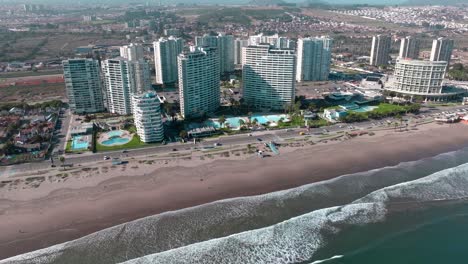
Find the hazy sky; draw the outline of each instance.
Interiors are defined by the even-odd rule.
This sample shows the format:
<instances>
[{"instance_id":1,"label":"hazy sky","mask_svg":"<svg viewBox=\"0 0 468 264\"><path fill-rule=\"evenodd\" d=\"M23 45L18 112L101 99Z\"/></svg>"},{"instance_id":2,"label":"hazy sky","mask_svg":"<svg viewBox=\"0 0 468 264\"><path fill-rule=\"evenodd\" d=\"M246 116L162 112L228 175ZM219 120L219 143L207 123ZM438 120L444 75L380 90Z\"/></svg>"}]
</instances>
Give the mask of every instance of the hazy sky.
<instances>
[{"instance_id":1,"label":"hazy sky","mask_svg":"<svg viewBox=\"0 0 468 264\"><path fill-rule=\"evenodd\" d=\"M320 1L336 4L399 4L405 2L405 0L322 0ZM250 1L248 0L186 0L162 0L164 4L179 3L186 3L213 4L217 3L218 4L230 3L231 4L240 4L247 3ZM78 0L73 2L76 3L90 4L103 3L108 4L117 3L143 3L147 2L152 3L159 3L159 0ZM0 0L0 4L3 3L28 3L55 4L60 3L67 4L71 2L68 0ZM283 0L291 3L299 3L304 2L307 0Z\"/></svg>"}]
</instances>

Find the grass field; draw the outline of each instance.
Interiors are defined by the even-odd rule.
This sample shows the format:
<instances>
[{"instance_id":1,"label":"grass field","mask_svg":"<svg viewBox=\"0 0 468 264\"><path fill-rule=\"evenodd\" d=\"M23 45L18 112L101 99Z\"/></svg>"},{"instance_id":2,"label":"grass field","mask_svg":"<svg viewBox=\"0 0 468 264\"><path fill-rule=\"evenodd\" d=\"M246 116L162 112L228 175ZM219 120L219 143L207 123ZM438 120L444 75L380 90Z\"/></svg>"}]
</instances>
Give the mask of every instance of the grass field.
<instances>
[{"instance_id":1,"label":"grass field","mask_svg":"<svg viewBox=\"0 0 468 264\"><path fill-rule=\"evenodd\" d=\"M30 76L40 76L49 75L62 74L64 70L58 69L55 70L46 70L33 72L33 71L18 72L14 72L0 73L0 79L9 78L27 77Z\"/></svg>"},{"instance_id":2,"label":"grass field","mask_svg":"<svg viewBox=\"0 0 468 264\"><path fill-rule=\"evenodd\" d=\"M0 102L7 102L11 103L18 102L41 102L53 100L57 99L61 100L65 98L65 86L62 82L57 84L46 84L35 86L11 86L0 88Z\"/></svg>"}]
</instances>

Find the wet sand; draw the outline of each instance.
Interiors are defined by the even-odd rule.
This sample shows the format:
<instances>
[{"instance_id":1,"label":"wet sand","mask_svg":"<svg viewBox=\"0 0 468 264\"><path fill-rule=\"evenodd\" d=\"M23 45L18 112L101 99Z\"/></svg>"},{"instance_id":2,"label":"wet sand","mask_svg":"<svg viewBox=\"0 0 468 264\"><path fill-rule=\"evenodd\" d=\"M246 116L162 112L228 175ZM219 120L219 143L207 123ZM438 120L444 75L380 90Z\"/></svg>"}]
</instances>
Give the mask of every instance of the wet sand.
<instances>
[{"instance_id":1,"label":"wet sand","mask_svg":"<svg viewBox=\"0 0 468 264\"><path fill-rule=\"evenodd\" d=\"M445 126L431 125L418 131L400 132L389 131L375 136L363 136L337 143L318 144L305 147L273 157L262 159L253 157L234 160L217 160L183 168L183 163L179 162L171 166L143 172L141 168L135 172L127 171L99 182L95 181L87 186L80 185L64 188L58 187L50 193L34 196L30 192L41 192L41 188L15 191L16 199L0 199L0 259L49 246L77 238L108 227L158 213L184 208L226 198L254 195L290 188L343 175L397 164L401 162L421 159L468 146L468 126L461 125Z\"/></svg>"}]
</instances>

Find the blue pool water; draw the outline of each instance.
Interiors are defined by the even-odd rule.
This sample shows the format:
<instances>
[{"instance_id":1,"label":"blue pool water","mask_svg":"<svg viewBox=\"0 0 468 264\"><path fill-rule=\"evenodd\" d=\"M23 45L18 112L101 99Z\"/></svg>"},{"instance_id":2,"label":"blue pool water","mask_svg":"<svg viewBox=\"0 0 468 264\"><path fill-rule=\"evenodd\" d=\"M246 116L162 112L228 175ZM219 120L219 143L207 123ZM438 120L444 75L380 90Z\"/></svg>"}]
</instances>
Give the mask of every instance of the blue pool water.
<instances>
[{"instance_id":1,"label":"blue pool water","mask_svg":"<svg viewBox=\"0 0 468 264\"><path fill-rule=\"evenodd\" d=\"M87 149L89 145L88 139L82 136L74 136L72 140L72 142L71 146L72 150L80 150Z\"/></svg>"},{"instance_id":2,"label":"blue pool water","mask_svg":"<svg viewBox=\"0 0 468 264\"><path fill-rule=\"evenodd\" d=\"M251 117L252 120L257 119L257 122L261 124L265 124L268 122L278 122L281 118L285 119L288 117L285 115L260 115L255 115Z\"/></svg>"},{"instance_id":3,"label":"blue pool water","mask_svg":"<svg viewBox=\"0 0 468 264\"><path fill-rule=\"evenodd\" d=\"M257 120L257 123L262 124L264 124L268 122L269 120L264 116L252 116L251 118L252 122L255 120Z\"/></svg>"},{"instance_id":4,"label":"blue pool water","mask_svg":"<svg viewBox=\"0 0 468 264\"><path fill-rule=\"evenodd\" d=\"M267 123L268 122L278 122L281 118L286 119L287 115L282 114L280 115L253 115L251 118L252 122L255 118L257 121L257 123L262 124L262 125ZM225 124L229 124L229 126L235 129L240 127L240 120L245 120L243 121L247 123L248 119L247 117L228 117L230 118L226 118L226 120ZM219 129L221 126L219 122L212 119L211 119L205 122L206 127L207 126L211 126L215 128Z\"/></svg>"},{"instance_id":5,"label":"blue pool water","mask_svg":"<svg viewBox=\"0 0 468 264\"><path fill-rule=\"evenodd\" d=\"M100 143L103 145L121 145L129 142L131 140L127 138L126 138L115 137L111 138Z\"/></svg>"},{"instance_id":6,"label":"blue pool water","mask_svg":"<svg viewBox=\"0 0 468 264\"><path fill-rule=\"evenodd\" d=\"M364 106L359 108L355 110L352 111L359 112L368 112L373 110L378 107L375 106Z\"/></svg>"},{"instance_id":7,"label":"blue pool water","mask_svg":"<svg viewBox=\"0 0 468 264\"><path fill-rule=\"evenodd\" d=\"M111 137L120 137L123 133L123 132L119 130L115 130L113 131L107 132L108 136Z\"/></svg>"}]
</instances>

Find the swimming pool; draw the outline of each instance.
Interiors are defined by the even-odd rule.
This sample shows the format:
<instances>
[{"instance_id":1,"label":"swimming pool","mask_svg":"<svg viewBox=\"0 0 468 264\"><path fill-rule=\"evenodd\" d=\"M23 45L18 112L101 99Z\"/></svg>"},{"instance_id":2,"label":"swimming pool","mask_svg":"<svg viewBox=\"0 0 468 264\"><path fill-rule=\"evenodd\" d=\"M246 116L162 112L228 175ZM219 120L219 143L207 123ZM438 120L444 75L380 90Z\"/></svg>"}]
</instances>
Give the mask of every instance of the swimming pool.
<instances>
[{"instance_id":1,"label":"swimming pool","mask_svg":"<svg viewBox=\"0 0 468 264\"><path fill-rule=\"evenodd\" d=\"M105 146L112 145L122 145L127 143L131 140L127 138L115 137L115 136L107 140L101 142L102 145L107 145Z\"/></svg>"},{"instance_id":2,"label":"swimming pool","mask_svg":"<svg viewBox=\"0 0 468 264\"><path fill-rule=\"evenodd\" d=\"M376 106L364 106L359 108L355 110L352 111L359 112L368 112L373 110L378 107Z\"/></svg>"},{"instance_id":3,"label":"swimming pool","mask_svg":"<svg viewBox=\"0 0 468 264\"><path fill-rule=\"evenodd\" d=\"M288 116L284 114L279 114L281 115L252 115L251 117L251 121L256 120L258 124L262 124L263 125L269 122L277 122L282 118L286 120ZM240 128L240 121L243 120L247 125L248 121L248 117L227 117L226 120L225 125L228 123L230 128L236 129ZM211 119L205 122L206 127L207 126L211 126L217 129L221 128L220 122L216 119Z\"/></svg>"},{"instance_id":4,"label":"swimming pool","mask_svg":"<svg viewBox=\"0 0 468 264\"><path fill-rule=\"evenodd\" d=\"M103 145L107 145L105 146L114 145L122 145L127 143L132 139L127 137L122 137L122 136L124 133L124 131L120 130L114 130L112 131L106 132L107 137L108 138L100 143Z\"/></svg>"},{"instance_id":5,"label":"swimming pool","mask_svg":"<svg viewBox=\"0 0 468 264\"><path fill-rule=\"evenodd\" d=\"M71 146L72 150L83 150L88 149L89 144L87 136L79 136L79 135L73 137Z\"/></svg>"},{"instance_id":6,"label":"swimming pool","mask_svg":"<svg viewBox=\"0 0 468 264\"><path fill-rule=\"evenodd\" d=\"M268 122L275 122L277 123L280 119L284 119L285 120L288 118L287 115L283 114L279 115L255 115L251 117L252 121L257 118L257 122L263 125L264 124L265 124Z\"/></svg>"}]
</instances>

